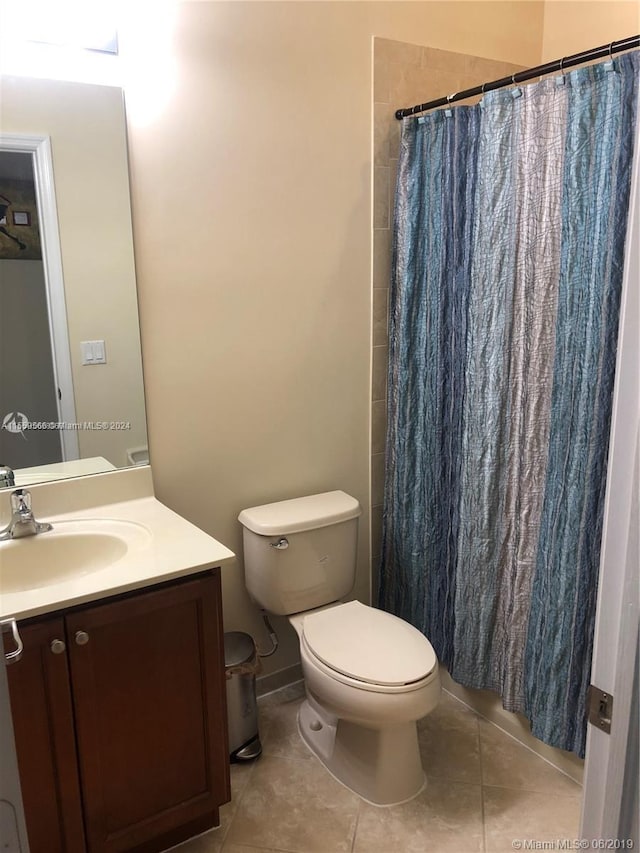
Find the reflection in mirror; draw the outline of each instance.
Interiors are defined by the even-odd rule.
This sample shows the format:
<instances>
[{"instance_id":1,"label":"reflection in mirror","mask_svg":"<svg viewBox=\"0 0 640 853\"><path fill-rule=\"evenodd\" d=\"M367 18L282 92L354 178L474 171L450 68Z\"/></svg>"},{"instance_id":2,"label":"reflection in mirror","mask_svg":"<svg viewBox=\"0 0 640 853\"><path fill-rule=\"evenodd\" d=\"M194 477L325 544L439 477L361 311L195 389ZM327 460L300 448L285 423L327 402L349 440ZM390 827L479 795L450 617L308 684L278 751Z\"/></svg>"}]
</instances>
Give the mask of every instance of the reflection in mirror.
<instances>
[{"instance_id":1,"label":"reflection in mirror","mask_svg":"<svg viewBox=\"0 0 640 853\"><path fill-rule=\"evenodd\" d=\"M14 470L16 486L149 462L148 458L130 210L125 118L122 91L111 87L5 76L1 77L0 196L0 463Z\"/></svg>"}]
</instances>

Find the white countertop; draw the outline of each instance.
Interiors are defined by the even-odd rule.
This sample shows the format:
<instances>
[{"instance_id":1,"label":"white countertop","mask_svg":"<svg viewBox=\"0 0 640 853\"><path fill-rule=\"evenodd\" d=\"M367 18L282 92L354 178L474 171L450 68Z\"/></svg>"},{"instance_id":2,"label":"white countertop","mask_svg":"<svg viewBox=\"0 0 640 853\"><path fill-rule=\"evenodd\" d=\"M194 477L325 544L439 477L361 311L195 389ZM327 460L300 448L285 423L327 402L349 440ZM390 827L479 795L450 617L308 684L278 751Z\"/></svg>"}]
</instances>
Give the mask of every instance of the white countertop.
<instances>
[{"instance_id":1,"label":"white countertop","mask_svg":"<svg viewBox=\"0 0 640 853\"><path fill-rule=\"evenodd\" d=\"M15 480L15 488L19 488L49 481L107 472L115 470L115 466L103 457L93 457L82 459L48 464L14 470Z\"/></svg>"},{"instance_id":2,"label":"white countertop","mask_svg":"<svg viewBox=\"0 0 640 853\"><path fill-rule=\"evenodd\" d=\"M91 519L112 520L135 525L144 534L134 538L131 547L121 556L106 567L93 572L81 573L59 582L18 591L2 592L2 549L6 544L19 548L29 542L24 539L0 544L0 617L21 619L47 613L196 573L202 570L227 564L235 559L233 552L151 496L77 509L63 514L40 517L34 501L34 511L38 521L52 523L54 530L64 530L65 522L81 522L91 532ZM47 533L41 533L43 546Z\"/></svg>"}]
</instances>

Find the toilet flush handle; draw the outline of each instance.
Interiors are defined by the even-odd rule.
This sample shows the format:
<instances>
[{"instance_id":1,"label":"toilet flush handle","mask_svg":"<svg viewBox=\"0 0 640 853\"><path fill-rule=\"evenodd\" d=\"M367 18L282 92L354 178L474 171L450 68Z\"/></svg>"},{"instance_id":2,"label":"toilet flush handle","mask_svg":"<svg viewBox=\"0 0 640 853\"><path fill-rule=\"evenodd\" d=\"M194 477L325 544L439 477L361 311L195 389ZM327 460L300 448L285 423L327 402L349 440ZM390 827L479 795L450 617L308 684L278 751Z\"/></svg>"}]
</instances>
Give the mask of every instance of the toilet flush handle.
<instances>
[{"instance_id":1,"label":"toilet flush handle","mask_svg":"<svg viewBox=\"0 0 640 853\"><path fill-rule=\"evenodd\" d=\"M282 537L276 542L269 543L271 547L278 550L283 550L289 548L289 543L286 538Z\"/></svg>"}]
</instances>

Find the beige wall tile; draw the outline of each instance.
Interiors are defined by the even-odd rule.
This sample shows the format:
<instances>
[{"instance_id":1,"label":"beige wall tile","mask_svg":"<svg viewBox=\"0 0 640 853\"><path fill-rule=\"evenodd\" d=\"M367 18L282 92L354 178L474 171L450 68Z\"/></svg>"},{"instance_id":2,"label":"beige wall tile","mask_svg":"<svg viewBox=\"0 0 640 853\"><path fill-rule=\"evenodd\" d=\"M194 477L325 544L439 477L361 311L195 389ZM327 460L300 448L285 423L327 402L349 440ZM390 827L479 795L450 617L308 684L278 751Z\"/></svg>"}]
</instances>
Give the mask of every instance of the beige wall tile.
<instances>
[{"instance_id":1,"label":"beige wall tile","mask_svg":"<svg viewBox=\"0 0 640 853\"><path fill-rule=\"evenodd\" d=\"M419 45L402 42L387 39L375 38L374 48L377 55L391 63L395 63L418 67L421 65L423 47Z\"/></svg>"},{"instance_id":2,"label":"beige wall tile","mask_svg":"<svg viewBox=\"0 0 640 853\"><path fill-rule=\"evenodd\" d=\"M373 75L373 96L375 102L389 102L389 94L390 90L389 79L389 64L387 60L381 56L377 50L374 52Z\"/></svg>"},{"instance_id":3,"label":"beige wall tile","mask_svg":"<svg viewBox=\"0 0 640 853\"><path fill-rule=\"evenodd\" d=\"M371 513L371 544L372 552L375 556L381 554L382 548L382 535L383 513L383 505L372 506Z\"/></svg>"},{"instance_id":4,"label":"beige wall tile","mask_svg":"<svg viewBox=\"0 0 640 853\"><path fill-rule=\"evenodd\" d=\"M387 425L386 400L372 402L372 453L383 453L385 448Z\"/></svg>"},{"instance_id":5,"label":"beige wall tile","mask_svg":"<svg viewBox=\"0 0 640 853\"><path fill-rule=\"evenodd\" d=\"M433 73L433 98L439 98L460 91L464 88L469 76L461 72L440 70Z\"/></svg>"},{"instance_id":6,"label":"beige wall tile","mask_svg":"<svg viewBox=\"0 0 640 853\"><path fill-rule=\"evenodd\" d=\"M388 344L388 302L389 288L375 288L373 292L373 346L384 345Z\"/></svg>"},{"instance_id":7,"label":"beige wall tile","mask_svg":"<svg viewBox=\"0 0 640 853\"><path fill-rule=\"evenodd\" d=\"M373 237L373 289L388 288L390 284L391 256L391 247L392 233L390 229L375 229Z\"/></svg>"},{"instance_id":8,"label":"beige wall tile","mask_svg":"<svg viewBox=\"0 0 640 853\"><path fill-rule=\"evenodd\" d=\"M390 117L391 127L388 138L389 144L389 158L392 159L397 160L399 156L401 140L401 122L395 118L395 112L398 107L395 105L390 106Z\"/></svg>"},{"instance_id":9,"label":"beige wall tile","mask_svg":"<svg viewBox=\"0 0 640 853\"><path fill-rule=\"evenodd\" d=\"M372 505L382 504L384 497L385 461L385 453L372 454L371 461L371 499Z\"/></svg>"},{"instance_id":10,"label":"beige wall tile","mask_svg":"<svg viewBox=\"0 0 640 853\"><path fill-rule=\"evenodd\" d=\"M386 400L388 350L388 346L377 346L373 348L373 355L372 374L373 378L372 385L372 400Z\"/></svg>"},{"instance_id":11,"label":"beige wall tile","mask_svg":"<svg viewBox=\"0 0 640 853\"><path fill-rule=\"evenodd\" d=\"M389 228L389 190L390 172L389 167L374 167L374 228Z\"/></svg>"},{"instance_id":12,"label":"beige wall tile","mask_svg":"<svg viewBox=\"0 0 640 853\"><path fill-rule=\"evenodd\" d=\"M380 586L379 568L381 560L381 555L378 554L374 554L371 559L372 565L371 594L371 600L372 606L378 606L378 601Z\"/></svg>"},{"instance_id":13,"label":"beige wall tile","mask_svg":"<svg viewBox=\"0 0 640 853\"><path fill-rule=\"evenodd\" d=\"M389 65L389 103L395 109L408 107L428 99L433 88L431 73L418 66L407 66L398 63Z\"/></svg>"},{"instance_id":14,"label":"beige wall tile","mask_svg":"<svg viewBox=\"0 0 640 853\"><path fill-rule=\"evenodd\" d=\"M468 61L468 55L429 47L422 47L421 63L423 68L429 70L436 70L438 69L453 72L464 72Z\"/></svg>"},{"instance_id":15,"label":"beige wall tile","mask_svg":"<svg viewBox=\"0 0 640 853\"><path fill-rule=\"evenodd\" d=\"M389 156L389 147L391 127L387 117L389 106L388 104L374 103L374 129L373 133L374 151L374 166L388 166Z\"/></svg>"},{"instance_id":16,"label":"beige wall tile","mask_svg":"<svg viewBox=\"0 0 640 853\"><path fill-rule=\"evenodd\" d=\"M467 86L478 86L485 82L488 82L510 76L518 71L523 70L522 66L482 59L477 57L468 57L468 66L465 73L467 81Z\"/></svg>"}]
</instances>

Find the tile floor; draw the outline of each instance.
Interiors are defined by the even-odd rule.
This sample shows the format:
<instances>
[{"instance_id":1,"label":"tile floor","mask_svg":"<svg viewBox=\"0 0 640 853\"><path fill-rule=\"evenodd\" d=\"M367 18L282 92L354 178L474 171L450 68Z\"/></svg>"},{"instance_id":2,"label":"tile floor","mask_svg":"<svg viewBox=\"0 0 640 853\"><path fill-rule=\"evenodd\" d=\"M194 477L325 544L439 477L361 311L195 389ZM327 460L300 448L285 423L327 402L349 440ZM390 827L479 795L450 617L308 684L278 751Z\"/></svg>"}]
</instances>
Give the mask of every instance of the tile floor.
<instances>
[{"instance_id":1,"label":"tile floor","mask_svg":"<svg viewBox=\"0 0 640 853\"><path fill-rule=\"evenodd\" d=\"M332 778L302 742L297 732L296 713L304 691L300 683L259 699L260 731L264 755L255 763L231 766L232 801L221 809L221 827L174 848L175 853L383 853L501 853L513 850L512 840L549 841L577 836L582 787L444 692L438 709L419 723L419 736L428 785L413 801L399 806L382 808L369 805Z\"/></svg>"}]
</instances>

